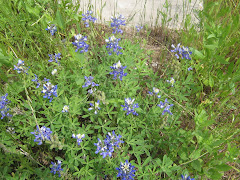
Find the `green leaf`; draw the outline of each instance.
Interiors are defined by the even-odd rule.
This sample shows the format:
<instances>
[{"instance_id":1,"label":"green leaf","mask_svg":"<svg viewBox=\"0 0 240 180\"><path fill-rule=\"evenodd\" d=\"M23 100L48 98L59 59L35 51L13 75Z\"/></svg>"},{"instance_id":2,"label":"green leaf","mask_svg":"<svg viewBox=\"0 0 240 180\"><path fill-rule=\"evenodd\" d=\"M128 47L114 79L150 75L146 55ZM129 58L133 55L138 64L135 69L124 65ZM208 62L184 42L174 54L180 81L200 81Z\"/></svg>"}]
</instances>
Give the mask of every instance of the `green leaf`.
<instances>
[{"instance_id":1,"label":"green leaf","mask_svg":"<svg viewBox=\"0 0 240 180\"><path fill-rule=\"evenodd\" d=\"M66 104L68 104L68 100L66 96L65 99Z\"/></svg>"},{"instance_id":2,"label":"green leaf","mask_svg":"<svg viewBox=\"0 0 240 180\"><path fill-rule=\"evenodd\" d=\"M144 162L142 165L143 167L147 165L152 159L152 157L148 157Z\"/></svg>"},{"instance_id":3,"label":"green leaf","mask_svg":"<svg viewBox=\"0 0 240 180\"><path fill-rule=\"evenodd\" d=\"M2 64L8 65L9 66L10 65L9 58L10 57L6 56L2 53L2 49L0 47L0 66L1 68Z\"/></svg>"},{"instance_id":4,"label":"green leaf","mask_svg":"<svg viewBox=\"0 0 240 180\"><path fill-rule=\"evenodd\" d=\"M58 26L62 29L65 29L65 23L59 10L57 10L56 17Z\"/></svg>"},{"instance_id":5,"label":"green leaf","mask_svg":"<svg viewBox=\"0 0 240 180\"><path fill-rule=\"evenodd\" d=\"M198 149L196 151L192 152L192 154L190 156L191 159L197 159L200 155L202 150Z\"/></svg>"},{"instance_id":6,"label":"green leaf","mask_svg":"<svg viewBox=\"0 0 240 180\"><path fill-rule=\"evenodd\" d=\"M228 70L227 75L230 76L228 75L232 74L234 66L234 62L233 62L228 66Z\"/></svg>"},{"instance_id":7,"label":"green leaf","mask_svg":"<svg viewBox=\"0 0 240 180\"><path fill-rule=\"evenodd\" d=\"M210 34L207 38L208 39L217 37L214 35L216 34Z\"/></svg>"},{"instance_id":8,"label":"green leaf","mask_svg":"<svg viewBox=\"0 0 240 180\"><path fill-rule=\"evenodd\" d=\"M58 156L54 158L57 160L63 161L65 160Z\"/></svg>"},{"instance_id":9,"label":"green leaf","mask_svg":"<svg viewBox=\"0 0 240 180\"><path fill-rule=\"evenodd\" d=\"M217 45L204 45L204 46L206 49L215 50L217 47Z\"/></svg>"},{"instance_id":10,"label":"green leaf","mask_svg":"<svg viewBox=\"0 0 240 180\"><path fill-rule=\"evenodd\" d=\"M214 80L211 75L210 77L209 75L209 83L210 87L213 87L214 85Z\"/></svg>"},{"instance_id":11,"label":"green leaf","mask_svg":"<svg viewBox=\"0 0 240 180\"><path fill-rule=\"evenodd\" d=\"M215 180L216 179L220 179L222 177L223 173L219 173L215 168L211 168L210 170L209 168L208 175L210 175L210 178Z\"/></svg>"},{"instance_id":12,"label":"green leaf","mask_svg":"<svg viewBox=\"0 0 240 180\"><path fill-rule=\"evenodd\" d=\"M162 166L164 166L168 168L173 164L173 161L168 157L166 156L168 155L164 155L163 160Z\"/></svg>"},{"instance_id":13,"label":"green leaf","mask_svg":"<svg viewBox=\"0 0 240 180\"><path fill-rule=\"evenodd\" d=\"M233 82L237 82L240 81L240 75L235 75L232 79Z\"/></svg>"},{"instance_id":14,"label":"green leaf","mask_svg":"<svg viewBox=\"0 0 240 180\"><path fill-rule=\"evenodd\" d=\"M227 171L232 169L232 167L225 164L223 164L215 166L219 171Z\"/></svg>"},{"instance_id":15,"label":"green leaf","mask_svg":"<svg viewBox=\"0 0 240 180\"><path fill-rule=\"evenodd\" d=\"M83 115L82 118L86 118L89 117L89 114L85 115Z\"/></svg>"},{"instance_id":16,"label":"green leaf","mask_svg":"<svg viewBox=\"0 0 240 180\"><path fill-rule=\"evenodd\" d=\"M196 160L192 162L191 165L193 168L200 172L201 170L201 164L199 160Z\"/></svg>"},{"instance_id":17,"label":"green leaf","mask_svg":"<svg viewBox=\"0 0 240 180\"><path fill-rule=\"evenodd\" d=\"M217 62L221 63L222 64L229 64L228 60L229 62L229 58L228 57L225 61L225 58L221 56L217 56L216 58Z\"/></svg>"},{"instance_id":18,"label":"green leaf","mask_svg":"<svg viewBox=\"0 0 240 180\"><path fill-rule=\"evenodd\" d=\"M80 77L77 77L76 80L75 80L77 85L83 85L84 81L84 79Z\"/></svg>"},{"instance_id":19,"label":"green leaf","mask_svg":"<svg viewBox=\"0 0 240 180\"><path fill-rule=\"evenodd\" d=\"M200 59L204 59L205 56L202 54L203 53L195 49L193 49L193 53L196 57Z\"/></svg>"}]
</instances>

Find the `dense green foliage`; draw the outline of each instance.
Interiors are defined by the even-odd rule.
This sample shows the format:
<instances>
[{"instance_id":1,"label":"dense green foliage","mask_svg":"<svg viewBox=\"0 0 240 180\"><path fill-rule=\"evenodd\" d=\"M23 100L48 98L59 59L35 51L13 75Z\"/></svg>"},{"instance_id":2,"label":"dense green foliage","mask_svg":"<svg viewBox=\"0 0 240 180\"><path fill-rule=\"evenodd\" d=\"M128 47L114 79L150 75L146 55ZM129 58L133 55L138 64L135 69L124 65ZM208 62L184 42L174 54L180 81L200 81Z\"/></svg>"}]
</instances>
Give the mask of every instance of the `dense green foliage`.
<instances>
[{"instance_id":1,"label":"dense green foliage","mask_svg":"<svg viewBox=\"0 0 240 180\"><path fill-rule=\"evenodd\" d=\"M139 33L131 40L124 35L114 35L121 39L118 44L123 48L120 55L108 55L105 40L111 36L111 30L104 29L101 25L91 23L88 29L81 20L82 12L78 13L79 3L75 6L67 1L58 4L57 1L45 0L25 1L17 0L1 1L0 18L0 97L8 93L8 98L11 102L8 106L13 117L4 117L0 122L0 175L1 179L60 179L57 175L50 173L51 162L62 161L61 179L101 179L105 177L111 179L117 179L117 167L128 158L136 170L135 179L180 179L180 174L187 174L196 179L221 179L225 172L233 169L235 174L239 173L239 125L240 121L239 108L240 62L239 58L240 44L239 4L228 4L221 2L205 4L204 10L197 13L201 23L197 27L186 20L184 29L177 32L179 36L177 40L192 51L191 60L183 59L177 59L167 45L160 58L170 57L161 66L161 71L154 71L151 66L153 51L144 49L147 42L139 38ZM114 150L113 156L104 158L99 154L95 154L98 138L104 140L108 132L114 131L118 135L122 135L120 148ZM32 81L35 73L41 81L47 77L53 85L57 85L57 97L53 97L52 103L42 95L43 86L36 88L36 83ZM37 126L47 126L52 132L51 141L46 141L41 145L34 141L33 133ZM88 51L83 53L75 52L75 48L72 43L75 35L79 33L87 37ZM123 71L128 74L121 81L108 74L113 70L109 67L119 61L127 68ZM125 98L135 99L134 103L138 103L139 107L135 109L139 116L131 114L127 115L123 108ZM93 94L89 94L83 86L85 82L84 76L90 76L95 77L93 81L99 85ZM173 115L166 113L162 115L163 110L158 105L160 101L164 102L166 98L173 105L170 109ZM30 67L27 74L13 70L19 59L24 60L25 66ZM49 61L49 54L61 53L60 65ZM89 111L90 104L100 100L100 109L96 113ZM76 139L72 138L72 134L86 134L80 145L76 144ZM57 31L53 37L46 29L51 23L56 25ZM152 91L153 87L159 88L161 98L149 95L148 91ZM172 76L175 80L173 87L167 82ZM69 112L62 112L64 105L69 105ZM58 72L52 76L51 72L56 68ZM9 127L14 128L14 133L9 131ZM191 66L193 71L186 70ZM238 178L232 174L232 178Z\"/></svg>"}]
</instances>

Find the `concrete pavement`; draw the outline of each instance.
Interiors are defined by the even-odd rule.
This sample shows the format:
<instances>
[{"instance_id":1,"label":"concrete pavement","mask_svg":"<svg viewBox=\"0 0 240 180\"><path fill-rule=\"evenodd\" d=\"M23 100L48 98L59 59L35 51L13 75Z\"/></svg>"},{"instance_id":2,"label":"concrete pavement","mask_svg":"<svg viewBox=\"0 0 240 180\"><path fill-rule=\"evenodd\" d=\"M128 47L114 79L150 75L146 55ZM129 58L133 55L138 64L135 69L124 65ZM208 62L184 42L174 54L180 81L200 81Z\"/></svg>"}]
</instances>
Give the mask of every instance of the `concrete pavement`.
<instances>
[{"instance_id":1,"label":"concrete pavement","mask_svg":"<svg viewBox=\"0 0 240 180\"><path fill-rule=\"evenodd\" d=\"M201 9L201 0L73 0L73 3L80 3L80 9L84 12L90 9L92 10L98 19L98 22L105 23L103 22L111 21L111 17L118 14L122 14L127 20L127 26L145 25L146 24L153 26L158 25L164 25L172 29L178 29L182 28L182 24L183 20L187 17L191 17L192 22L199 23L196 15L196 11Z\"/></svg>"}]
</instances>

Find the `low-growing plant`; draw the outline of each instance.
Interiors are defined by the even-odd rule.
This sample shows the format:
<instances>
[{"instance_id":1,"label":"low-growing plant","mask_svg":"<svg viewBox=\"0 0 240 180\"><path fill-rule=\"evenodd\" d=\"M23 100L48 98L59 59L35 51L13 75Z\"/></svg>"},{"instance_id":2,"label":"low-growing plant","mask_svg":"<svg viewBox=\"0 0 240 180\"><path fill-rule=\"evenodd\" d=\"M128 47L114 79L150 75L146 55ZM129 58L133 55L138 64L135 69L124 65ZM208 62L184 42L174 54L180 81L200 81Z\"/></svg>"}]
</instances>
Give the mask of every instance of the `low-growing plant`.
<instances>
[{"instance_id":1,"label":"low-growing plant","mask_svg":"<svg viewBox=\"0 0 240 180\"><path fill-rule=\"evenodd\" d=\"M237 32L239 15L229 19L228 13L220 15L222 10L214 11L215 7L221 7L221 4L209 4L198 16L204 19L204 32L197 33L193 28L179 32L181 42L164 48L170 55L167 63L162 65L165 70L161 75L150 66L152 51L146 50L140 43L134 43L125 36L124 27L125 23L124 16L120 15L113 18L109 27L112 31L98 30L95 15L91 10L77 14L78 6L73 6L68 0L61 3L48 0L22 3L21 1L14 0L1 3L7 10L1 8L1 27L0 60L1 96L0 103L1 121L0 144L1 158L0 163L3 168L0 173L2 179L133 179L221 179L226 171L233 169L239 173L239 117L237 113L237 102L239 86L239 64L234 46L239 43L232 39L240 36ZM203 42L196 44L187 41L187 37L198 39L203 38ZM224 18L222 27L216 21L219 16ZM210 14L214 12L219 12L215 20ZM138 28L136 34L145 29ZM227 24L227 19L232 22ZM224 46L225 42L229 47Z\"/></svg>"}]
</instances>

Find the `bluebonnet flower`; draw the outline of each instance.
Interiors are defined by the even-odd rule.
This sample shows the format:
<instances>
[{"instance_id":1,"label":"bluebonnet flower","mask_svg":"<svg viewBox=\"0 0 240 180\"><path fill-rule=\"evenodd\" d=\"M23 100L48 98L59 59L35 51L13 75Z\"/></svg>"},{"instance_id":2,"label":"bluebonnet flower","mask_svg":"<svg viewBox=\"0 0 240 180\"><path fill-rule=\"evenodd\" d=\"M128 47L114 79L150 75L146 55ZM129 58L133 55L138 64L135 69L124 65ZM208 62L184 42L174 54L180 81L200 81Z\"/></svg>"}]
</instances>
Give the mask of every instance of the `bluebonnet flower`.
<instances>
[{"instance_id":1,"label":"bluebonnet flower","mask_svg":"<svg viewBox=\"0 0 240 180\"><path fill-rule=\"evenodd\" d=\"M35 74L35 79L32 79L33 82L37 82L37 84L36 88L39 88L40 84L38 78L38 77L35 73L34 76Z\"/></svg>"},{"instance_id":2,"label":"bluebonnet flower","mask_svg":"<svg viewBox=\"0 0 240 180\"><path fill-rule=\"evenodd\" d=\"M137 26L136 27L137 32L140 32L141 29L143 29L143 26L139 26L141 25Z\"/></svg>"},{"instance_id":3,"label":"bluebonnet flower","mask_svg":"<svg viewBox=\"0 0 240 180\"><path fill-rule=\"evenodd\" d=\"M191 176L184 175L186 176L181 175L181 180L194 180L196 179L189 177Z\"/></svg>"},{"instance_id":4,"label":"bluebonnet flower","mask_svg":"<svg viewBox=\"0 0 240 180\"><path fill-rule=\"evenodd\" d=\"M126 159L125 163L120 162L122 163L120 163L120 167L116 168L117 171L118 169L118 173L117 177L119 177L123 180L132 180L135 178L132 178L136 175L134 173L137 171L133 169L136 168L130 164L132 163L127 162L129 161L127 160Z\"/></svg>"},{"instance_id":5,"label":"bluebonnet flower","mask_svg":"<svg viewBox=\"0 0 240 180\"><path fill-rule=\"evenodd\" d=\"M133 115L137 115L139 114L135 111L134 110L134 109L139 107L138 104L139 103L133 104L133 103L135 99L127 98L125 98L125 105L120 105L125 108L123 109L124 111L127 110L126 116L127 115L128 115L132 113Z\"/></svg>"},{"instance_id":6,"label":"bluebonnet flower","mask_svg":"<svg viewBox=\"0 0 240 180\"><path fill-rule=\"evenodd\" d=\"M111 17L111 18L113 22L112 21L111 26L113 29L113 33L112 31L113 34L117 33L121 33L122 35L123 32L120 28L121 25L125 25L125 23L124 16L120 15L117 17Z\"/></svg>"},{"instance_id":7,"label":"bluebonnet flower","mask_svg":"<svg viewBox=\"0 0 240 180\"><path fill-rule=\"evenodd\" d=\"M183 46L179 43L176 48L172 43L171 47L175 49L171 50L171 52L176 52L175 56L176 56L178 60L179 58L179 54L182 59L183 59L183 58L191 60L190 55L192 54L191 50L190 52L188 47L185 47Z\"/></svg>"},{"instance_id":8,"label":"bluebonnet flower","mask_svg":"<svg viewBox=\"0 0 240 180\"><path fill-rule=\"evenodd\" d=\"M99 107L100 103L99 99L96 103L95 101L93 105L93 103L90 103L90 106L92 106L88 109L89 111L95 109L95 112L93 113L97 114L97 110L98 110L102 109Z\"/></svg>"},{"instance_id":9,"label":"bluebonnet flower","mask_svg":"<svg viewBox=\"0 0 240 180\"><path fill-rule=\"evenodd\" d=\"M57 69L52 69L54 70L50 73L53 75L55 75L57 73Z\"/></svg>"},{"instance_id":10,"label":"bluebonnet flower","mask_svg":"<svg viewBox=\"0 0 240 180\"><path fill-rule=\"evenodd\" d=\"M44 78L44 80L42 81L49 82L50 79Z\"/></svg>"},{"instance_id":11,"label":"bluebonnet flower","mask_svg":"<svg viewBox=\"0 0 240 180\"><path fill-rule=\"evenodd\" d=\"M193 68L191 67L189 67L188 70L189 71L193 70Z\"/></svg>"},{"instance_id":12,"label":"bluebonnet flower","mask_svg":"<svg viewBox=\"0 0 240 180\"><path fill-rule=\"evenodd\" d=\"M57 164L52 162L51 161L52 166L51 169L51 173L54 173L55 176L56 172L58 172L60 178L61 176L61 175L60 171L64 171L63 170L61 167L61 163L62 163L59 159Z\"/></svg>"},{"instance_id":13,"label":"bluebonnet flower","mask_svg":"<svg viewBox=\"0 0 240 180\"><path fill-rule=\"evenodd\" d=\"M155 94L157 97L158 98L160 98L162 96L157 94L161 91L157 88L153 87L153 92L148 91L148 92L151 96Z\"/></svg>"},{"instance_id":14,"label":"bluebonnet flower","mask_svg":"<svg viewBox=\"0 0 240 180\"><path fill-rule=\"evenodd\" d=\"M119 139L123 136L119 135L117 136L115 133L115 131L112 131L112 135L109 131L108 134L105 136L108 137L104 140L105 144L112 144L110 145L114 147L115 146L119 148L120 148L119 145L120 143L124 143L125 142Z\"/></svg>"},{"instance_id":15,"label":"bluebonnet flower","mask_svg":"<svg viewBox=\"0 0 240 180\"><path fill-rule=\"evenodd\" d=\"M102 141L98 138L98 142L93 144L96 146L97 146L97 150L95 152L97 155L98 153L103 156L104 159L108 154L111 158L112 153L114 150L112 147L108 148L108 146Z\"/></svg>"},{"instance_id":16,"label":"bluebonnet flower","mask_svg":"<svg viewBox=\"0 0 240 180\"><path fill-rule=\"evenodd\" d=\"M160 104L156 105L160 107L160 108L164 108L164 110L162 114L163 116L165 113L165 112L169 113L171 116L172 114L169 109L170 109L171 106L173 106L173 104L169 104L169 102L168 102L166 97L164 104L161 100L160 103Z\"/></svg>"},{"instance_id":17,"label":"bluebonnet flower","mask_svg":"<svg viewBox=\"0 0 240 180\"><path fill-rule=\"evenodd\" d=\"M14 134L15 132L14 127L8 127L6 130L6 132L11 133L9 134Z\"/></svg>"},{"instance_id":18,"label":"bluebonnet flower","mask_svg":"<svg viewBox=\"0 0 240 180\"><path fill-rule=\"evenodd\" d=\"M72 137L77 139L77 142L79 146L80 144L82 141L82 140L85 136L85 134L76 134L78 135L72 134Z\"/></svg>"},{"instance_id":19,"label":"bluebonnet flower","mask_svg":"<svg viewBox=\"0 0 240 180\"><path fill-rule=\"evenodd\" d=\"M119 148L119 144L122 143L123 143L125 142L119 139L122 137L121 135L117 136L113 130L111 135L110 131L109 133L108 131L108 135L106 135L107 138L103 141L101 141L98 137L98 143L94 143L95 146L97 146L97 149L95 153L98 154L98 153L103 156L104 159L107 156L111 157L113 152L114 152L114 148L115 146Z\"/></svg>"},{"instance_id":20,"label":"bluebonnet flower","mask_svg":"<svg viewBox=\"0 0 240 180\"><path fill-rule=\"evenodd\" d=\"M48 31L50 31L51 35L53 36L56 31L57 31L57 27L53 24L49 26L45 29Z\"/></svg>"},{"instance_id":21,"label":"bluebonnet flower","mask_svg":"<svg viewBox=\"0 0 240 180\"><path fill-rule=\"evenodd\" d=\"M50 59L47 61L52 62L54 61L59 64L57 65L60 65L60 62L57 60L61 59L61 53L56 54L55 52L55 55L51 54L49 54ZM53 60L53 55L54 57L55 60Z\"/></svg>"},{"instance_id":22,"label":"bluebonnet flower","mask_svg":"<svg viewBox=\"0 0 240 180\"><path fill-rule=\"evenodd\" d=\"M171 84L172 88L175 82L174 78L172 76L170 80L167 80L167 82Z\"/></svg>"},{"instance_id":23,"label":"bluebonnet flower","mask_svg":"<svg viewBox=\"0 0 240 180\"><path fill-rule=\"evenodd\" d=\"M43 141L47 140L50 141L51 141L51 137L50 137L52 133L53 132L49 129L51 128L45 128L47 127L43 126L39 129L39 126L37 126L37 130L36 130L33 132L30 133L35 135L35 139L34 142L38 142L38 145L41 145Z\"/></svg>"},{"instance_id":24,"label":"bluebonnet flower","mask_svg":"<svg viewBox=\"0 0 240 180\"><path fill-rule=\"evenodd\" d=\"M68 112L69 110L69 106L68 105L64 105L62 112Z\"/></svg>"},{"instance_id":25,"label":"bluebonnet flower","mask_svg":"<svg viewBox=\"0 0 240 180\"><path fill-rule=\"evenodd\" d=\"M123 72L124 70L125 68L126 70L126 66L122 66L119 60L118 63L117 63L112 66L109 67L114 71L109 73L112 75L114 75L113 79L114 79L118 78L116 77L119 76L119 78L122 82L122 77L127 75L128 74Z\"/></svg>"},{"instance_id":26,"label":"bluebonnet flower","mask_svg":"<svg viewBox=\"0 0 240 180\"><path fill-rule=\"evenodd\" d=\"M93 94L96 90L96 88L92 88L88 90L89 95L90 94Z\"/></svg>"},{"instance_id":27,"label":"bluebonnet flower","mask_svg":"<svg viewBox=\"0 0 240 180\"><path fill-rule=\"evenodd\" d=\"M7 92L5 95L1 97L0 105L0 109L1 115L2 116L1 119L2 119L6 116L10 117L13 116L8 113L9 109L7 106L11 101L10 102L7 98L8 94Z\"/></svg>"},{"instance_id":28,"label":"bluebonnet flower","mask_svg":"<svg viewBox=\"0 0 240 180\"><path fill-rule=\"evenodd\" d=\"M23 72L27 74L29 73L27 73L28 69L24 66L24 61L23 61L19 59L18 62L18 64L16 65L14 65L14 70L17 70L17 73L19 73Z\"/></svg>"},{"instance_id":29,"label":"bluebonnet flower","mask_svg":"<svg viewBox=\"0 0 240 180\"><path fill-rule=\"evenodd\" d=\"M75 41L72 43L74 46L77 46L77 49L74 51L77 52L80 48L83 50L80 50L80 53L87 52L88 50L89 45L85 43L87 42L84 41L87 41L87 36L84 36L84 37L80 34L77 35L73 37L75 37Z\"/></svg>"},{"instance_id":30,"label":"bluebonnet flower","mask_svg":"<svg viewBox=\"0 0 240 180\"><path fill-rule=\"evenodd\" d=\"M46 94L42 97L44 98L48 98L50 101L48 102L51 102L53 98L50 96L55 95L53 96L57 97L57 85L53 86L55 85L53 85L49 82L45 83L47 84L43 84L43 88L42 93Z\"/></svg>"},{"instance_id":31,"label":"bluebonnet flower","mask_svg":"<svg viewBox=\"0 0 240 180\"><path fill-rule=\"evenodd\" d=\"M85 84L82 86L83 88L87 87L91 85L91 87L99 86L99 84L97 84L91 80L95 79L91 76L87 77L88 76L85 76L85 80L86 80Z\"/></svg>"},{"instance_id":32,"label":"bluebonnet flower","mask_svg":"<svg viewBox=\"0 0 240 180\"><path fill-rule=\"evenodd\" d=\"M82 21L85 21L84 25L85 23L85 27L89 27L89 22L92 21L94 23L97 19L96 18L91 16L91 14L94 12L90 11L86 11L88 12L86 14L82 14L83 18L82 17Z\"/></svg>"},{"instance_id":33,"label":"bluebonnet flower","mask_svg":"<svg viewBox=\"0 0 240 180\"><path fill-rule=\"evenodd\" d=\"M107 43L106 49L107 48L109 56L110 54L111 56L114 51L117 55L122 54L122 52L118 51L123 48L119 46L118 43L121 39L120 38L118 39L114 37L116 36L112 36L105 40L106 44Z\"/></svg>"}]
</instances>

